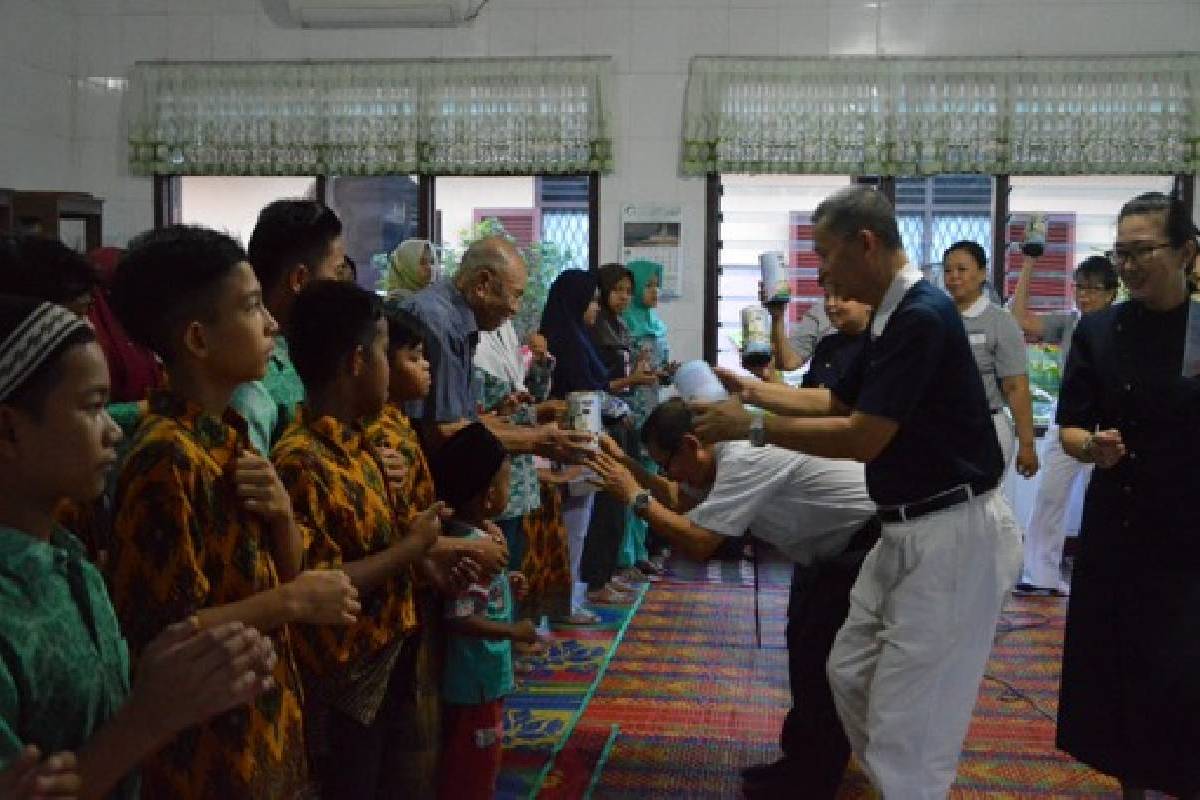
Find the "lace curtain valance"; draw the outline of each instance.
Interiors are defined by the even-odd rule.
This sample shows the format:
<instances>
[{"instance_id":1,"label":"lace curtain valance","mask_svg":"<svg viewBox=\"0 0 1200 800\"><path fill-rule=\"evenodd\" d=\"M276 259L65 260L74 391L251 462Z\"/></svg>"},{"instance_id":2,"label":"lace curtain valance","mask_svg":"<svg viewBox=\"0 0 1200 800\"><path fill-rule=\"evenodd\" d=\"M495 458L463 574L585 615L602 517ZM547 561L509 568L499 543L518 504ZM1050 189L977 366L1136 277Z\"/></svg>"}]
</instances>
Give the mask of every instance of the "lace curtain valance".
<instances>
[{"instance_id":1,"label":"lace curtain valance","mask_svg":"<svg viewBox=\"0 0 1200 800\"><path fill-rule=\"evenodd\" d=\"M608 95L612 60L605 58L508 58L404 61L137 63L131 76L128 130L130 163L134 173L255 175L506 174L608 172L613 168Z\"/></svg>"},{"instance_id":2,"label":"lace curtain valance","mask_svg":"<svg viewBox=\"0 0 1200 800\"><path fill-rule=\"evenodd\" d=\"M683 135L683 170L687 175L709 172L914 175L954 172L1002 174L1131 174L1195 172L1200 159L1200 57L1191 54L1147 57L1043 58L748 58L696 57L690 65Z\"/></svg>"}]
</instances>

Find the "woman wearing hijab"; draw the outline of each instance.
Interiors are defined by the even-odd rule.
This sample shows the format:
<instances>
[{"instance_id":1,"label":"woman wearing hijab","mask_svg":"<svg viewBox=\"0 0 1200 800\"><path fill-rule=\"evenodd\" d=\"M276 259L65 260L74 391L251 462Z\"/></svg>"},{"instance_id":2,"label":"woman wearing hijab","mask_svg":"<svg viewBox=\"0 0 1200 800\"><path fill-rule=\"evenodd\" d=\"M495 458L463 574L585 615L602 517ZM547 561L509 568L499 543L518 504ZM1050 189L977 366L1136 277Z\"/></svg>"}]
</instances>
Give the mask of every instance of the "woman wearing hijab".
<instances>
[{"instance_id":1,"label":"woman wearing hijab","mask_svg":"<svg viewBox=\"0 0 1200 800\"><path fill-rule=\"evenodd\" d=\"M111 378L111 403L134 403L143 399L149 390L158 387L162 379L162 369L155 356L148 350L132 341L109 306L107 296L117 264L123 254L123 250L113 247L103 247L92 250L88 255L97 272L99 284L88 315L107 360Z\"/></svg>"},{"instance_id":2,"label":"woman wearing hijab","mask_svg":"<svg viewBox=\"0 0 1200 800\"><path fill-rule=\"evenodd\" d=\"M389 300L398 301L405 299L429 285L433 276L433 251L430 241L422 239L407 239L394 249L388 259L385 287Z\"/></svg>"},{"instance_id":3,"label":"woman wearing hijab","mask_svg":"<svg viewBox=\"0 0 1200 800\"><path fill-rule=\"evenodd\" d=\"M670 362L667 338L667 327L656 312L663 278L663 265L647 260L632 260L626 266L633 279L633 291L630 302L622 314L635 353L643 357L651 370L663 377L669 376L677 365ZM663 568L665 545L653 535L643 520L634 515L635 524L631 528L628 546L632 547L636 567L647 576L661 575ZM635 430L640 430L645 420L659 403L659 384L638 385L632 393L629 401L634 417ZM658 468L642 450L639 442L636 456L644 467L654 474Z\"/></svg>"},{"instance_id":4,"label":"woman wearing hijab","mask_svg":"<svg viewBox=\"0 0 1200 800\"><path fill-rule=\"evenodd\" d=\"M604 415L610 419L618 419L629 414L627 405L608 395L609 373L591 341L588 330L595 322L600 310L597 298L598 277L596 272L567 269L550 286L542 318L541 331L555 360L551 391L551 397L563 398L575 391L604 392ZM584 605L586 587L580 580L580 567L595 496L591 485L578 481L572 484L563 505L563 518L567 530L573 585L571 622L582 623L597 622L599 618Z\"/></svg>"},{"instance_id":5,"label":"woman wearing hijab","mask_svg":"<svg viewBox=\"0 0 1200 800\"><path fill-rule=\"evenodd\" d=\"M611 495L601 493L595 500L580 571L589 588L589 600L600 603L624 602L632 599L624 593L647 581L647 576L636 568L637 555L632 522L636 522L643 541L645 532L645 524ZM621 264L611 263L599 267L598 278L600 312L589 331L593 345L608 371L608 391L630 403L641 387L658 384L658 375L646 369L646 359L636 352L622 314L630 304L634 285L632 273ZM638 454L636 414L605 428L626 453Z\"/></svg>"}]
</instances>

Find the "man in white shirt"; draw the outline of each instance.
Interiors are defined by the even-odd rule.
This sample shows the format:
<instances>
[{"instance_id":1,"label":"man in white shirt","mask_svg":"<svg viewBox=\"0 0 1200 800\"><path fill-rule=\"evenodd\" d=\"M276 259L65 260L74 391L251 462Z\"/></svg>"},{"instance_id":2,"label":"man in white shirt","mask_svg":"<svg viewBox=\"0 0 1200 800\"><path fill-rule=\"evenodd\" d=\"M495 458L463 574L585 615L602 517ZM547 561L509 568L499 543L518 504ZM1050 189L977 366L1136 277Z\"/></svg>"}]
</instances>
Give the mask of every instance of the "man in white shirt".
<instances>
[{"instance_id":1,"label":"man in white shirt","mask_svg":"<svg viewBox=\"0 0 1200 800\"><path fill-rule=\"evenodd\" d=\"M744 769L747 796L775 797L782 791L812 800L835 797L851 751L835 709L826 673L826 661L835 636L847 616L850 591L865 555L879 536L874 504L867 495L863 466L854 462L820 458L773 447L755 447L740 441L705 446L693 432L691 412L678 397L657 407L642 427L642 441L664 477L650 475L609 440L591 464L606 490L628 504L679 552L698 560L708 560L725 540L742 536L747 531L774 546L796 564L788 613L789 674L794 704L784 723L780 741L783 757L774 763Z\"/></svg>"}]
</instances>

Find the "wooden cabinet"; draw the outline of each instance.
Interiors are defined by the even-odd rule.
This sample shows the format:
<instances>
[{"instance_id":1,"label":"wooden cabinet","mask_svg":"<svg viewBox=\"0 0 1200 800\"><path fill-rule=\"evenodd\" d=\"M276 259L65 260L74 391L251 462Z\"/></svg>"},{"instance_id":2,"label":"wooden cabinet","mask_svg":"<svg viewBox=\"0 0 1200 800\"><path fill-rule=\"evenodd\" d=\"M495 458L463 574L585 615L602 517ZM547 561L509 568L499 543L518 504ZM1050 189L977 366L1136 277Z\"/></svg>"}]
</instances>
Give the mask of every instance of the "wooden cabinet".
<instances>
[{"instance_id":1,"label":"wooden cabinet","mask_svg":"<svg viewBox=\"0 0 1200 800\"><path fill-rule=\"evenodd\" d=\"M83 253L102 245L102 200L90 194L79 192L13 191L11 204L13 229L19 232L38 234L59 239Z\"/></svg>"}]
</instances>

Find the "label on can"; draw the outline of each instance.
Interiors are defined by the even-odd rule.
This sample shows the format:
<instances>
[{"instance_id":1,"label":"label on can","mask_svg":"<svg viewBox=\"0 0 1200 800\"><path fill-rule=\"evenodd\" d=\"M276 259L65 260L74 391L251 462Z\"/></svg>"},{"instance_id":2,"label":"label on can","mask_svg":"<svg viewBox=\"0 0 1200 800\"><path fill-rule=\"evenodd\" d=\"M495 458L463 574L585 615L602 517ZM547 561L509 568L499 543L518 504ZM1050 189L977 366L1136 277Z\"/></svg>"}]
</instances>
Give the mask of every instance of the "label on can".
<instances>
[{"instance_id":1,"label":"label on can","mask_svg":"<svg viewBox=\"0 0 1200 800\"><path fill-rule=\"evenodd\" d=\"M589 432L597 435L603 431L602 420L602 397L600 391L578 391L567 394L567 425L571 430Z\"/></svg>"},{"instance_id":2,"label":"label on can","mask_svg":"<svg viewBox=\"0 0 1200 800\"><path fill-rule=\"evenodd\" d=\"M761 306L750 306L741 309L743 353L747 355L769 355L771 351L770 331L771 323L769 312Z\"/></svg>"},{"instance_id":3,"label":"label on can","mask_svg":"<svg viewBox=\"0 0 1200 800\"><path fill-rule=\"evenodd\" d=\"M759 257L765 302L771 303L778 302L787 302L791 296L791 288L783 253L776 251L763 252Z\"/></svg>"}]
</instances>

